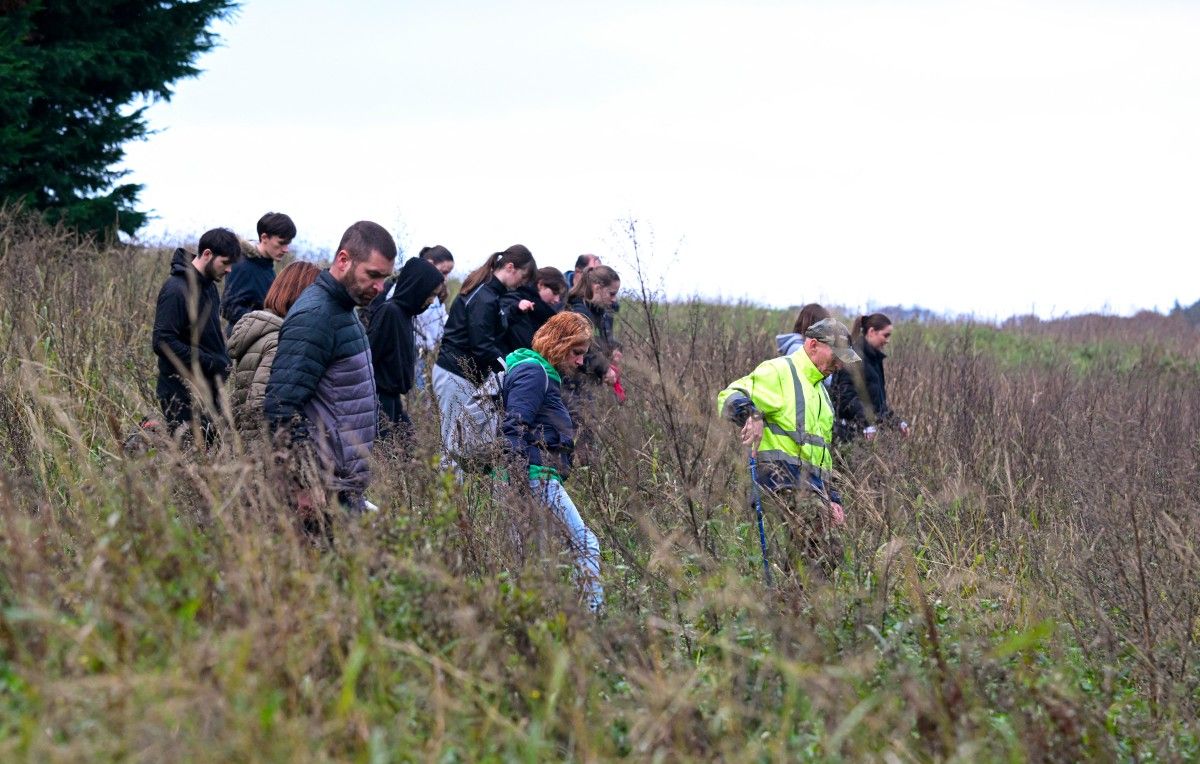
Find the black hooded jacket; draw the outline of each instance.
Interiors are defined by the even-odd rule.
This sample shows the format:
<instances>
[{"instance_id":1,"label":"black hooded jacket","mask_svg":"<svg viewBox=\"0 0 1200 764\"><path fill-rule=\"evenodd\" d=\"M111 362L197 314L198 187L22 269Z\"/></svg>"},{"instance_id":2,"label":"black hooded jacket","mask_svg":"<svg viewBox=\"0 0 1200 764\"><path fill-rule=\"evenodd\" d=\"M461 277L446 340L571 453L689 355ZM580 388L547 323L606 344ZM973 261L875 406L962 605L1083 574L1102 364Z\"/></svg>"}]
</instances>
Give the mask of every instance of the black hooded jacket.
<instances>
[{"instance_id":1,"label":"black hooded jacket","mask_svg":"<svg viewBox=\"0 0 1200 764\"><path fill-rule=\"evenodd\" d=\"M883 363L886 355L859 337L854 343L854 348L862 360L862 364L856 364L838 371L832 376L830 393L836 420L843 420L857 432L869 425L888 424L894 415L887 402L886 385ZM861 368L861 381L856 379ZM864 401L863 394L868 397Z\"/></svg>"},{"instance_id":2,"label":"black hooded jacket","mask_svg":"<svg viewBox=\"0 0 1200 764\"><path fill-rule=\"evenodd\" d=\"M499 372L503 370L503 360L507 353L503 350L504 332L499 299L508 289L493 275L488 281L478 286L465 296L460 294L451 305L436 365L450 372L478 384L492 371Z\"/></svg>"},{"instance_id":3,"label":"black hooded jacket","mask_svg":"<svg viewBox=\"0 0 1200 764\"><path fill-rule=\"evenodd\" d=\"M157 396L161 401L174 403L176 409L182 412L190 411L190 395L174 360L183 367L190 379L193 368L198 368L200 375L215 395L218 381L223 381L228 375L231 364L219 319L220 299L216 283L199 272L192 264L192 256L182 249L176 249L172 260L170 275L161 288L158 296L152 338L152 348L158 358ZM194 295L194 311L189 305L189 295Z\"/></svg>"},{"instance_id":4,"label":"black hooded jacket","mask_svg":"<svg viewBox=\"0 0 1200 764\"><path fill-rule=\"evenodd\" d=\"M431 262L419 258L412 258L405 263L393 288L380 294L367 309L366 323L378 393L386 395L402 395L408 393L414 383L416 356L412 319L424 311L428 299L443 282L444 277Z\"/></svg>"},{"instance_id":5,"label":"black hooded jacket","mask_svg":"<svg viewBox=\"0 0 1200 764\"><path fill-rule=\"evenodd\" d=\"M505 325L505 333L502 345L506 354L520 348L532 348L533 335L558 312L541 299L536 285L526 284L502 295L500 301L502 317ZM521 300L530 300L534 307L528 312L519 311L518 305Z\"/></svg>"}]
</instances>

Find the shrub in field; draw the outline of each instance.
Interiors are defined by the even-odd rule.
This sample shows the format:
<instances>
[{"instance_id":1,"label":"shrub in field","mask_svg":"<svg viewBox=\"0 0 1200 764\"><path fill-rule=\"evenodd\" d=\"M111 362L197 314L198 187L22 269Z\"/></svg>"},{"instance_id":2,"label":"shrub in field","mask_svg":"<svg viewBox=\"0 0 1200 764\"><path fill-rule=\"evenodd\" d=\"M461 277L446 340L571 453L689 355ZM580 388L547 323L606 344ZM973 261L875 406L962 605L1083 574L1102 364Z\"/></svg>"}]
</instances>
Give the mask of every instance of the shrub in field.
<instances>
[{"instance_id":1,"label":"shrub in field","mask_svg":"<svg viewBox=\"0 0 1200 764\"><path fill-rule=\"evenodd\" d=\"M10 759L537 760L633 758L694 760L1185 760L1197 756L1198 457L1195 353L1180 335L1153 346L1111 321L1085 337L1047 327L899 323L889 366L891 396L915 425L912 439L881 438L838 452L839 479L847 496L846 561L828 586L764 588L744 458L731 427L715 417L715 392L773 352L772 335L789 327L792 316L753 307L664 302L648 286L621 296L627 405L600 399L594 421L603 422L591 460L571 478L570 491L601 541L607 608L598 619L586 611L572 582L572 555L538 503L478 476L459 484L438 469L436 407L419 394L409 401L416 425L411 450L382 446L373 457L375 515L340 520L321 544L299 532L279 494L271 450L227 431L217 451L201 454L161 440L143 455L124 455L121 440L154 405L149 337L154 295L167 269L167 252L86 246L20 216L0 215L0 686L0 758ZM1086 343L1109 343L1115 351L1078 362ZM629 258L634 274L641 253L634 235Z\"/></svg>"}]
</instances>

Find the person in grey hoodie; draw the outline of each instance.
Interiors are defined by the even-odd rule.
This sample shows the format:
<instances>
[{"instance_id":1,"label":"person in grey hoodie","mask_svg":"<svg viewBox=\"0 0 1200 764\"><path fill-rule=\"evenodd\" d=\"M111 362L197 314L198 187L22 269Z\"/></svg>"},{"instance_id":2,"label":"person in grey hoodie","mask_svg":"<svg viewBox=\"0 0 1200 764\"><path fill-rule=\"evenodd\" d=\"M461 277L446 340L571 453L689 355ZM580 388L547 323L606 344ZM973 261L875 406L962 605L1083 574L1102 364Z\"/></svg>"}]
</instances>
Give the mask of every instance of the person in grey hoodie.
<instances>
[{"instance_id":1,"label":"person in grey hoodie","mask_svg":"<svg viewBox=\"0 0 1200 764\"><path fill-rule=\"evenodd\" d=\"M370 482L369 457L378 429L378 405L370 348L365 331L353 308L367 305L382 291L385 280L391 275L397 250L393 237L381 226L369 221L359 221L346 230L330 268L322 272L292 306L280 330L278 346L265 393L264 410L271 433L285 435L302 468L311 463L308 455L313 448L323 480L323 486L301 485L292 497L306 522L314 518L314 510L322 512L331 494L349 511L362 511L367 507L364 494Z\"/></svg>"}]
</instances>

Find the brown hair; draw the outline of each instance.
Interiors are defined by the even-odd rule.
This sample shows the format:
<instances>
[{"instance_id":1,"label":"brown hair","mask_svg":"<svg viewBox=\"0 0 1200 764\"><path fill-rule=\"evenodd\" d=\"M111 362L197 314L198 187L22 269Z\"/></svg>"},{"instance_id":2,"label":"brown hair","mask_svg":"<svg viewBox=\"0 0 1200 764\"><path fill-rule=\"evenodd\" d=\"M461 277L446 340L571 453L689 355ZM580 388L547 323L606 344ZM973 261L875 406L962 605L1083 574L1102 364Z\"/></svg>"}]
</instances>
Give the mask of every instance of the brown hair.
<instances>
[{"instance_id":1,"label":"brown hair","mask_svg":"<svg viewBox=\"0 0 1200 764\"><path fill-rule=\"evenodd\" d=\"M803 335L811 325L821 320L832 317L830 312L820 304L814 303L803 305L796 319L793 330L795 334Z\"/></svg>"},{"instance_id":2,"label":"brown hair","mask_svg":"<svg viewBox=\"0 0 1200 764\"><path fill-rule=\"evenodd\" d=\"M574 285L569 294L568 299L580 297L586 301L591 302L593 295L593 285L607 286L615 282L619 282L620 278L616 271L608 266L601 265L588 268L575 279Z\"/></svg>"},{"instance_id":3,"label":"brown hair","mask_svg":"<svg viewBox=\"0 0 1200 764\"><path fill-rule=\"evenodd\" d=\"M380 225L371 221L358 221L349 227L344 233L335 253L346 250L352 261L356 263L364 262L370 257L372 252L379 252L385 259L394 260L397 255L397 249L394 239L388 231Z\"/></svg>"},{"instance_id":4,"label":"brown hair","mask_svg":"<svg viewBox=\"0 0 1200 764\"><path fill-rule=\"evenodd\" d=\"M567 285L564 277L561 271L553 267L544 267L537 270L536 284L548 288L560 297L564 295L567 290Z\"/></svg>"},{"instance_id":5,"label":"brown hair","mask_svg":"<svg viewBox=\"0 0 1200 764\"><path fill-rule=\"evenodd\" d=\"M580 313L564 312L551 317L535 334L532 341L532 349L543 357L553 366L561 369L572 349L581 345L590 344L593 331L591 321Z\"/></svg>"},{"instance_id":6,"label":"brown hair","mask_svg":"<svg viewBox=\"0 0 1200 764\"><path fill-rule=\"evenodd\" d=\"M893 323L887 315L880 313L875 313L868 315L862 315L854 320L851 327L853 340L858 340L860 337L864 337L868 329L877 331L881 331L889 326Z\"/></svg>"},{"instance_id":7,"label":"brown hair","mask_svg":"<svg viewBox=\"0 0 1200 764\"><path fill-rule=\"evenodd\" d=\"M490 255L485 263L470 273L464 281L459 291L459 295L466 295L491 278L495 270L502 268L510 262L519 270L524 272L527 281L531 280L536 277L537 266L529 249L520 244L515 244L504 251Z\"/></svg>"},{"instance_id":8,"label":"brown hair","mask_svg":"<svg viewBox=\"0 0 1200 764\"><path fill-rule=\"evenodd\" d=\"M446 262L454 263L454 258L451 252L445 247L441 245L435 245L433 246L425 247L421 249L418 256L436 265Z\"/></svg>"},{"instance_id":9,"label":"brown hair","mask_svg":"<svg viewBox=\"0 0 1200 764\"><path fill-rule=\"evenodd\" d=\"M265 309L281 317L285 317L288 311L298 298L301 293L316 280L320 272L319 268L311 263L297 260L292 262L282 270L269 289L264 301Z\"/></svg>"}]
</instances>

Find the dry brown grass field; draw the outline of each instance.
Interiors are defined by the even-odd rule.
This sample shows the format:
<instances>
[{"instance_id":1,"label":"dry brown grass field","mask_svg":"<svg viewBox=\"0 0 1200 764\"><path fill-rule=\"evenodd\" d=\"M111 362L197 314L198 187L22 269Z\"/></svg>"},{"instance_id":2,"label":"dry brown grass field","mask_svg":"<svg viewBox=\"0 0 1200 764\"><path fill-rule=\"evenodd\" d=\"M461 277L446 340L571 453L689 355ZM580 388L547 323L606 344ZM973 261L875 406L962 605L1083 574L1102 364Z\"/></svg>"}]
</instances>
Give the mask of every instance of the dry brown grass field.
<instances>
[{"instance_id":1,"label":"dry brown grass field","mask_svg":"<svg viewBox=\"0 0 1200 764\"><path fill-rule=\"evenodd\" d=\"M268 471L269 455L228 431L220 447L203 454L164 444L142 456L124 456L120 442L153 407L154 363L148 344L156 293L169 268L167 252L83 245L11 213L0 214L0 761L585 761L624 758L661 761L1185 761L1200 758L1200 556L1200 353L1190 325L1162 317L898 325L888 364L890 397L916 430L909 440L885 437L839 455L848 519L845 560L829 584L764 586L745 461L731 426L715 417L715 392L773 353L773 335L790 327L790 314L746 306L659 302L626 269L619 334L626 344L626 405L599 404L596 450L567 486L601 542L607 606L598 618L583 609L570 578L570 555L542 513L475 477L460 486L437 469L434 410L420 394L409 401L418 425L412 452L379 448L371 497L381 512L335 524L331 544L315 544L297 531Z\"/></svg>"}]
</instances>

